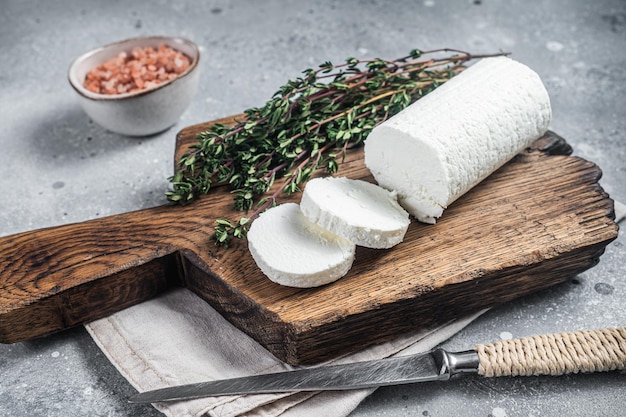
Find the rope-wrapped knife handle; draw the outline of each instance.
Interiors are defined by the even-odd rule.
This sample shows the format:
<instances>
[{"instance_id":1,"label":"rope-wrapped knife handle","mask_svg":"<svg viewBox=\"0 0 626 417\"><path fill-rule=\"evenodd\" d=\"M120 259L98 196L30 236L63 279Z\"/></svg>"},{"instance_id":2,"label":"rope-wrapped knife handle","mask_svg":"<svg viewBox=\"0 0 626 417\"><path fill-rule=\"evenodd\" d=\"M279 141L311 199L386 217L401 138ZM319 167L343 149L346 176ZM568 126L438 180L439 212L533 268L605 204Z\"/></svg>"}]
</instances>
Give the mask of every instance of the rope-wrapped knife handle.
<instances>
[{"instance_id":1,"label":"rope-wrapped knife handle","mask_svg":"<svg viewBox=\"0 0 626 417\"><path fill-rule=\"evenodd\" d=\"M558 375L619 370L626 369L626 327L622 327L544 335L508 340L504 340L493 343L476 345L474 349L478 353L479 361L478 374L488 377L509 376Z\"/></svg>"}]
</instances>

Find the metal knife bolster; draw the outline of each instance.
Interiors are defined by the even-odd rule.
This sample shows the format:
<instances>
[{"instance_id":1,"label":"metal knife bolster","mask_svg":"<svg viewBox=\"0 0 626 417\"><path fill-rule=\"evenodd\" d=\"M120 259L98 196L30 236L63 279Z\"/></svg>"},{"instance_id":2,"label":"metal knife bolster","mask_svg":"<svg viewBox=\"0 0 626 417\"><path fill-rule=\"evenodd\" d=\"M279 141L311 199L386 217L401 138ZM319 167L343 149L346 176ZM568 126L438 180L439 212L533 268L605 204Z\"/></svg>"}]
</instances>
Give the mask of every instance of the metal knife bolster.
<instances>
[{"instance_id":1,"label":"metal knife bolster","mask_svg":"<svg viewBox=\"0 0 626 417\"><path fill-rule=\"evenodd\" d=\"M458 352L449 352L440 348L431 352L439 373L439 380L447 380L454 375L461 373L478 373L479 365L479 357L477 352L473 350Z\"/></svg>"}]
</instances>

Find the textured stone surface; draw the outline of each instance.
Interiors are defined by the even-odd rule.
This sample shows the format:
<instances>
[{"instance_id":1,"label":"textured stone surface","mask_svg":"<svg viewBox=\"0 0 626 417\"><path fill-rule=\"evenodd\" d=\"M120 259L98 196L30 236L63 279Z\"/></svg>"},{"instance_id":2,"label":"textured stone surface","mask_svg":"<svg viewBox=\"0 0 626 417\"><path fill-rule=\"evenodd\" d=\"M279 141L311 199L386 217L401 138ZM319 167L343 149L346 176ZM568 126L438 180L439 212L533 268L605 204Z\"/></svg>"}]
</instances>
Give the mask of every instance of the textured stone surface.
<instances>
[{"instance_id":1,"label":"textured stone surface","mask_svg":"<svg viewBox=\"0 0 626 417\"><path fill-rule=\"evenodd\" d=\"M617 200L626 202L626 116L626 57L621 50L626 41L626 3L620 0L507 2L502 0L346 1L204 1L162 0L147 2L57 1L5 0L0 7L0 193L0 235L90 219L162 204L171 173L175 133L184 126L238 113L248 107L261 105L283 82L326 60L338 62L349 56L395 58L414 48L452 47L477 52L506 51L541 74L551 96L554 115L552 129L566 138L576 154L598 164L604 173L601 185ZM175 127L151 138L133 139L112 134L92 123L79 107L65 76L71 59L95 47L136 35L173 34L190 38L202 47L200 89L193 103ZM80 327L54 336L12 345L0 345L0 416L121 416L154 417L162 415L149 406L130 406L125 400L134 390L118 373ZM621 415L626 401L623 373L552 378L458 379L450 382L381 388L352 413L354 417L385 416L502 416ZM564 284L491 311L443 345L451 349L466 349L474 344L509 337L626 324L626 263L626 240L623 230L596 267Z\"/></svg>"}]
</instances>

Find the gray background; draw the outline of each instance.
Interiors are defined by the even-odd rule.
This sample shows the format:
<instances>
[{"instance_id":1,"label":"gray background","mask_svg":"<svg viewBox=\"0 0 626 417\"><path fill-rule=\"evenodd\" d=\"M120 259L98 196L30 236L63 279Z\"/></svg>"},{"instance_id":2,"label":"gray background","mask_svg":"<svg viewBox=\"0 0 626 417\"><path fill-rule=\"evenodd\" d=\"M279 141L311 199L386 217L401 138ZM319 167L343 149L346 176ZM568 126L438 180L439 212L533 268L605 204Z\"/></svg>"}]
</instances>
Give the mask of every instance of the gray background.
<instances>
[{"instance_id":1,"label":"gray background","mask_svg":"<svg viewBox=\"0 0 626 417\"><path fill-rule=\"evenodd\" d=\"M357 1L203 1L164 0L147 2L2 0L0 10L0 235L91 219L162 204L172 170L175 133L185 126L238 113L249 107L262 105L285 81L327 60L338 62L350 56L396 58L413 49L448 47L478 52L511 51L514 58L534 68L544 80L551 96L554 115L552 129L566 138L577 155L597 163L603 170L602 186L615 199L626 202L626 153L624 145L626 90L626 3L622 0L571 1L560 0L511 2L493 0ZM190 108L172 129L151 138L128 138L107 132L95 124L82 112L65 77L70 62L78 55L100 45L131 37L152 34L169 34L187 37L200 45L202 52L200 88ZM0 345L0 416L159 416L151 407L125 404L133 389L112 366L81 327L49 337L13 345ZM354 411L353 416L626 416L626 374L610 374L490 380L464 377L447 383L381 388ZM443 345L451 349L463 349L508 335L519 336L626 324L625 243L624 231L609 245L599 265L566 283L493 310Z\"/></svg>"}]
</instances>

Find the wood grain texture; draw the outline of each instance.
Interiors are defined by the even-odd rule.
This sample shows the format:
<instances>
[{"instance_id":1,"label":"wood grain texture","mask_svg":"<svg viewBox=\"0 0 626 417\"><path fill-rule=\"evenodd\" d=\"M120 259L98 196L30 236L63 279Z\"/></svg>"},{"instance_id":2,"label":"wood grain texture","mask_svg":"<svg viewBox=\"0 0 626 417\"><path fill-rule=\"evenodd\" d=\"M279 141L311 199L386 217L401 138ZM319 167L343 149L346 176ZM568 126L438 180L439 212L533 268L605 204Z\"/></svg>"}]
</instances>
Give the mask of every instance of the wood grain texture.
<instances>
[{"instance_id":1,"label":"wood grain texture","mask_svg":"<svg viewBox=\"0 0 626 417\"><path fill-rule=\"evenodd\" d=\"M602 171L591 162L569 156L571 149L563 139L550 132L448 208L435 226L412 222L403 243L389 250L357 248L356 261L347 276L332 284L310 290L282 287L265 278L249 255L246 240L236 241L230 249L218 248L208 241L216 217L233 217L231 196L227 187L215 187L212 193L185 207L163 206L75 224L37 230L0 238L0 342L11 343L48 334L113 313L118 310L149 299L175 285L182 285L202 297L233 323L281 359L292 364L316 362L391 339L403 332L444 321L555 285L595 265L607 244L617 237L618 228L614 221L613 202L597 183ZM373 181L362 161L362 149L351 150L338 174ZM176 161L185 152L197 133L208 128L208 123L184 128L177 136ZM230 124L232 117L218 121ZM299 194L289 200L299 201Z\"/></svg>"}]
</instances>

